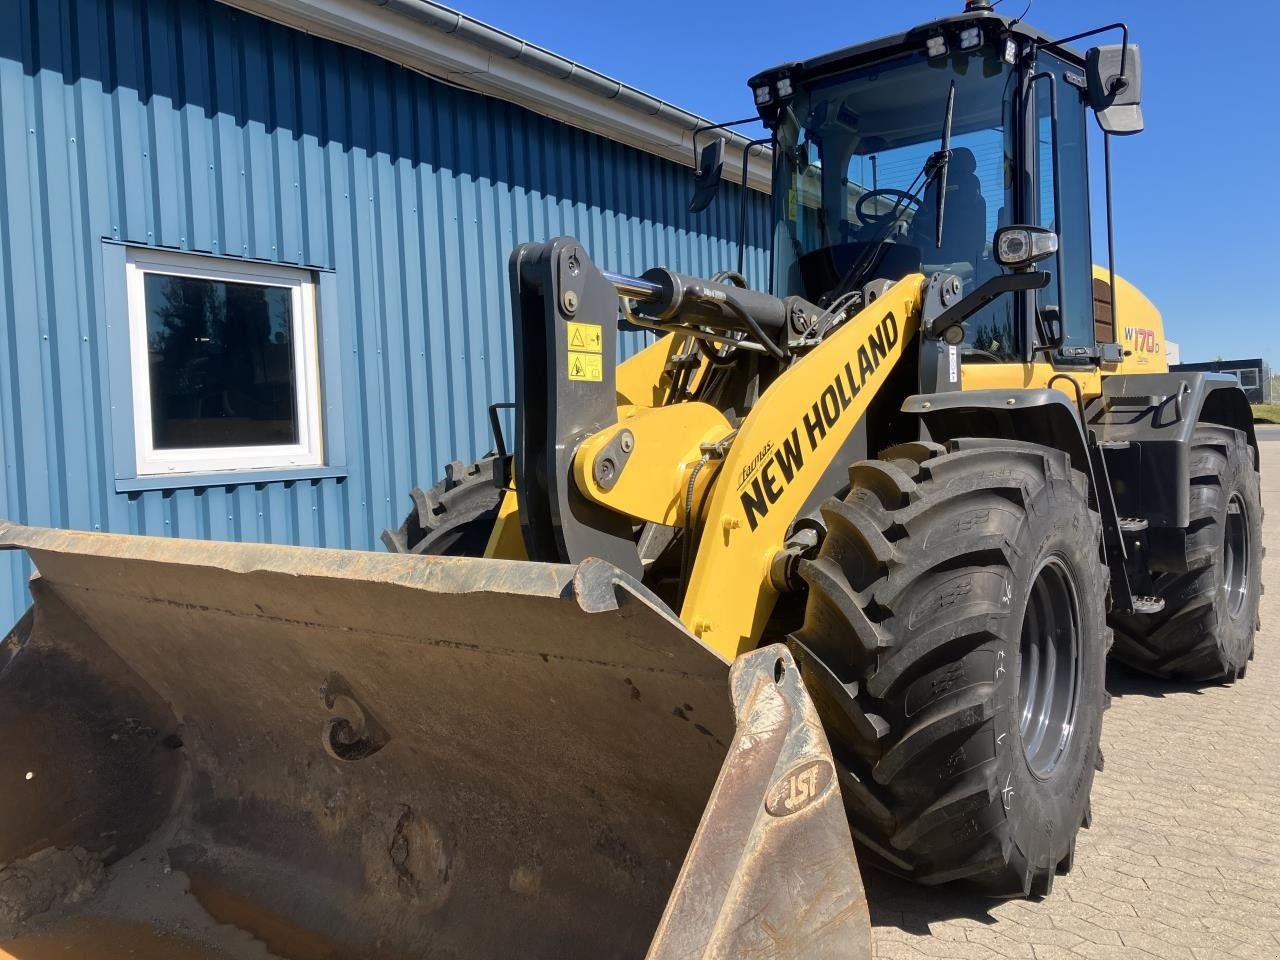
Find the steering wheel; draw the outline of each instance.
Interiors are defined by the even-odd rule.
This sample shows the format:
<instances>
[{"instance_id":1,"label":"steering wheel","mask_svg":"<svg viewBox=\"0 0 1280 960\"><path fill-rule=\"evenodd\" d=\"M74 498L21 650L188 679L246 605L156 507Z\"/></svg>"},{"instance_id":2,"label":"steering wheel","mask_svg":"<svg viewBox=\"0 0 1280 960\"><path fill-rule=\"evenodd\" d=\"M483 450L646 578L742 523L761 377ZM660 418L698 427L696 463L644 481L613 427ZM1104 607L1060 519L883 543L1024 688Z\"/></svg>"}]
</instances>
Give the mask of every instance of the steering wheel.
<instances>
[{"instance_id":1,"label":"steering wheel","mask_svg":"<svg viewBox=\"0 0 1280 960\"><path fill-rule=\"evenodd\" d=\"M902 190L891 188L879 188L867 192L861 195L855 204L855 212L862 224L879 225L898 218L906 209L913 208L918 209L921 205L920 199L915 195ZM873 212L866 207L874 199L889 199L893 201L893 206L889 212Z\"/></svg>"}]
</instances>

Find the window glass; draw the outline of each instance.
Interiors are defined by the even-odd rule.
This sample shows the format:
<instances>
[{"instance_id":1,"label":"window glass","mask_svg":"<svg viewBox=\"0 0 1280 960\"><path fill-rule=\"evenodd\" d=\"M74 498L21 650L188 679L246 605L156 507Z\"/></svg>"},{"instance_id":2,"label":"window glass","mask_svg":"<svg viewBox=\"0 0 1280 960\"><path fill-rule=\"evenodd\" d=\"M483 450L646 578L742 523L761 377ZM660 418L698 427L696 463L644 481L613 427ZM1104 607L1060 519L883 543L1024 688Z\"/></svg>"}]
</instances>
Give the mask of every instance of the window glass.
<instances>
[{"instance_id":1,"label":"window glass","mask_svg":"<svg viewBox=\"0 0 1280 960\"><path fill-rule=\"evenodd\" d=\"M231 470L323 465L314 273L298 268L166 251L135 249L126 258L134 434L138 476L211 473Z\"/></svg>"},{"instance_id":2,"label":"window glass","mask_svg":"<svg viewBox=\"0 0 1280 960\"><path fill-rule=\"evenodd\" d=\"M1045 260L1037 267L1052 274L1050 285L1038 293L1038 304L1060 306L1064 324L1066 356L1074 349L1095 347L1092 287L1090 219L1088 205L1087 114L1080 89L1062 78L1071 69L1055 56L1041 52L1038 68L1052 75L1036 82L1036 141L1038 185L1036 224L1059 232L1060 256ZM1054 192L1054 153L1051 87L1056 90L1057 112L1058 195L1063 204L1059 211ZM1059 305L1058 262L1063 270L1063 303Z\"/></svg>"},{"instance_id":3,"label":"window glass","mask_svg":"<svg viewBox=\"0 0 1280 960\"><path fill-rule=\"evenodd\" d=\"M153 444L156 449L297 444L296 372L293 360L292 292L290 288L148 273L145 282Z\"/></svg>"},{"instance_id":4,"label":"window glass","mask_svg":"<svg viewBox=\"0 0 1280 960\"><path fill-rule=\"evenodd\" d=\"M1259 382L1258 371L1253 368L1246 368L1238 371L1238 377L1243 388L1258 388Z\"/></svg>"},{"instance_id":5,"label":"window glass","mask_svg":"<svg viewBox=\"0 0 1280 960\"><path fill-rule=\"evenodd\" d=\"M797 90L777 130L778 185L775 191L774 292L782 296L797 294L826 305L873 279L895 280L913 272L949 272L961 277L966 293L1002 271L991 257L991 242L996 226L1011 219L1013 207L1011 88L1016 76L992 45L932 62L921 53L882 62ZM1014 297L1001 297L968 321L965 356L979 362L1012 358L1019 354ZM924 177L926 162L940 148L949 95L954 85L955 99L942 236L938 238L938 184Z\"/></svg>"}]
</instances>

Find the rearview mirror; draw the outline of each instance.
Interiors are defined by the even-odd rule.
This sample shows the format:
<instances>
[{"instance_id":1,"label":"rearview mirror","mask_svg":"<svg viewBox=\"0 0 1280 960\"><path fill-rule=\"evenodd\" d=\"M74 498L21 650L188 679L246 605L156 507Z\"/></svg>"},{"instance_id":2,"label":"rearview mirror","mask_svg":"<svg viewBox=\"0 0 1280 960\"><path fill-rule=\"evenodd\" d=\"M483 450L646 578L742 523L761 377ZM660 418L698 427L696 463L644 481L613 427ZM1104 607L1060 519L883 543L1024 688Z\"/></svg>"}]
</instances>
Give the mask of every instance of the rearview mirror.
<instances>
[{"instance_id":1,"label":"rearview mirror","mask_svg":"<svg viewBox=\"0 0 1280 960\"><path fill-rule=\"evenodd\" d=\"M699 156L698 168L695 174L695 190L689 205L689 213L700 213L709 206L717 194L722 180L725 148L725 138L717 137L703 147Z\"/></svg>"},{"instance_id":2,"label":"rearview mirror","mask_svg":"<svg viewBox=\"0 0 1280 960\"><path fill-rule=\"evenodd\" d=\"M1038 305L1036 320L1037 337L1038 341L1034 347L1035 353L1055 353L1063 348L1065 341L1065 331L1059 306L1055 304Z\"/></svg>"},{"instance_id":3,"label":"rearview mirror","mask_svg":"<svg viewBox=\"0 0 1280 960\"><path fill-rule=\"evenodd\" d=\"M1109 134L1128 135L1143 131L1144 123L1141 107L1141 60L1139 46L1134 44L1095 47L1087 51L1086 57L1088 98L1103 131Z\"/></svg>"}]
</instances>

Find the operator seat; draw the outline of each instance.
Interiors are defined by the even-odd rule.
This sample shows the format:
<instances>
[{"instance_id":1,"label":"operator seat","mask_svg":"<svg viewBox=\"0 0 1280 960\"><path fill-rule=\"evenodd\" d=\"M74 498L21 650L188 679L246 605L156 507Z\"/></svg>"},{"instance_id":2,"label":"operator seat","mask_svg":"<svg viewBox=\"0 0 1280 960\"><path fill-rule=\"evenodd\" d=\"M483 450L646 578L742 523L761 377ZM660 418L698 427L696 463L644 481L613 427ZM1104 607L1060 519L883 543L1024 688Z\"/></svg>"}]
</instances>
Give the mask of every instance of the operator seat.
<instances>
[{"instance_id":1,"label":"operator seat","mask_svg":"<svg viewBox=\"0 0 1280 960\"><path fill-rule=\"evenodd\" d=\"M981 261L987 240L986 204L976 172L977 164L974 154L968 147L953 148L948 169L948 185L944 221L943 241L940 250L936 245L937 180L931 180L926 187L921 207L912 218L908 242L920 248L923 264L946 264L965 263L975 266Z\"/></svg>"}]
</instances>

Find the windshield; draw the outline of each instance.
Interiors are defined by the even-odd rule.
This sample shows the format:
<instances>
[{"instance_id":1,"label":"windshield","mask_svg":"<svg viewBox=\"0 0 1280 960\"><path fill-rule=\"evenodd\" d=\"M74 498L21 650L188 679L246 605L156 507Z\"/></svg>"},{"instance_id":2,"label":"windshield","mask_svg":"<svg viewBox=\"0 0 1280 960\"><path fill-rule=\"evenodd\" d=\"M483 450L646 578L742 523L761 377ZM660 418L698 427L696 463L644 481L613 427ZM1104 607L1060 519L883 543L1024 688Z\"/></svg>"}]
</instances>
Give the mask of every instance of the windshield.
<instances>
[{"instance_id":1,"label":"windshield","mask_svg":"<svg viewBox=\"0 0 1280 960\"><path fill-rule=\"evenodd\" d=\"M819 303L874 279L898 279L912 272L948 271L961 277L967 292L1001 271L991 257L991 240L997 227L1012 222L1014 197L1012 122L1008 108L1013 72L990 47L931 61L919 54L877 64L798 90L778 128L777 168L774 195L774 285L777 295L800 295ZM967 322L967 353L980 358L1004 359L1015 354L1014 297L1003 297ZM941 146L948 94L954 80L955 103L941 245L937 235L937 184L924 176L926 162Z\"/></svg>"}]
</instances>

